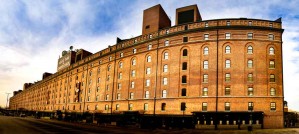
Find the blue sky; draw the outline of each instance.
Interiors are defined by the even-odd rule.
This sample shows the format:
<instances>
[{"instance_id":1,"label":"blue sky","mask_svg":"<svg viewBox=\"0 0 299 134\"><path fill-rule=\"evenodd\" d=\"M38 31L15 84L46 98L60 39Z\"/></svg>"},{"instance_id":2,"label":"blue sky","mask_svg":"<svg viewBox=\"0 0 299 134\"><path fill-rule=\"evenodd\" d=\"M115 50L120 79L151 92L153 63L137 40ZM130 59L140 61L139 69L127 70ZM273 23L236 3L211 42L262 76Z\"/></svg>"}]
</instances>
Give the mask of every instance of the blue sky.
<instances>
[{"instance_id":1,"label":"blue sky","mask_svg":"<svg viewBox=\"0 0 299 134\"><path fill-rule=\"evenodd\" d=\"M265 1L255 0L211 0L207 1L201 0L153 0L149 1L145 0L62 0L1 0L0 3L0 99L0 106L5 106L6 102L6 93L11 93L15 90L22 89L23 83L28 82L33 82L41 79L42 73L47 72L56 73L57 60L62 51L68 49L71 44L75 48L83 48L94 53L99 51L105 48L109 45L114 45L117 37L125 39L137 36L141 34L141 30L143 10L160 3L171 19L174 26L175 19L175 9L181 7L194 4L197 4L203 20L226 18L238 18L243 17L250 18L276 20L277 18L282 17L284 31L283 38L283 42L284 81L285 99L289 104L289 108L299 111L299 85L295 84L299 79L299 69L297 64L299 63L299 25L299 1L295 0L269 0Z\"/></svg>"}]
</instances>

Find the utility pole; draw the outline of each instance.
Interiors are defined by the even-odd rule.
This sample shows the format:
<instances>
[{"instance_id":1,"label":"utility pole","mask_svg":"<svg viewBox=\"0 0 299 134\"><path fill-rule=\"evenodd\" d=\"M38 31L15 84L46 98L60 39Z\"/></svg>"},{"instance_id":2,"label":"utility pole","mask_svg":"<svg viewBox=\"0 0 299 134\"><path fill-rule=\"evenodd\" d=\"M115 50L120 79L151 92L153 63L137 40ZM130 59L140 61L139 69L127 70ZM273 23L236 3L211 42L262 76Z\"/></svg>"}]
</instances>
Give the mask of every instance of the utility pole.
<instances>
[{"instance_id":1,"label":"utility pole","mask_svg":"<svg viewBox=\"0 0 299 134\"><path fill-rule=\"evenodd\" d=\"M7 97L6 108L7 109L8 102L9 96L10 93L6 93L7 95Z\"/></svg>"}]
</instances>

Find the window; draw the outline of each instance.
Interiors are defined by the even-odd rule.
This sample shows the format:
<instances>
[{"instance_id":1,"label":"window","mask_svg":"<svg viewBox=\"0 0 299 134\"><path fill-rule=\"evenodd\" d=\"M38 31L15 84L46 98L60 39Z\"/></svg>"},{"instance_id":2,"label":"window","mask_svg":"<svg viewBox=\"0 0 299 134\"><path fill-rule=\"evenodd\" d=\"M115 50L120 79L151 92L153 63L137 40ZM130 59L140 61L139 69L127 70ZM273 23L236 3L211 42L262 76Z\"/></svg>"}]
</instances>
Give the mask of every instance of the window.
<instances>
[{"instance_id":1,"label":"window","mask_svg":"<svg viewBox=\"0 0 299 134\"><path fill-rule=\"evenodd\" d=\"M231 78L231 77L230 73L226 73L225 76L225 82L230 82Z\"/></svg>"},{"instance_id":2,"label":"window","mask_svg":"<svg viewBox=\"0 0 299 134\"><path fill-rule=\"evenodd\" d=\"M146 87L150 86L150 80L148 78L146 81L146 85L145 83Z\"/></svg>"},{"instance_id":3,"label":"window","mask_svg":"<svg viewBox=\"0 0 299 134\"><path fill-rule=\"evenodd\" d=\"M230 68L231 66L230 62L231 64L230 60L226 60L225 63L225 68Z\"/></svg>"},{"instance_id":4,"label":"window","mask_svg":"<svg viewBox=\"0 0 299 134\"><path fill-rule=\"evenodd\" d=\"M252 46L248 46L247 49L247 54L252 54L253 52L253 47Z\"/></svg>"},{"instance_id":5,"label":"window","mask_svg":"<svg viewBox=\"0 0 299 134\"><path fill-rule=\"evenodd\" d=\"M247 39L253 39L253 33L248 33L247 35Z\"/></svg>"},{"instance_id":6,"label":"window","mask_svg":"<svg viewBox=\"0 0 299 134\"><path fill-rule=\"evenodd\" d=\"M149 29L150 27L150 25L148 25L144 28Z\"/></svg>"},{"instance_id":7,"label":"window","mask_svg":"<svg viewBox=\"0 0 299 134\"><path fill-rule=\"evenodd\" d=\"M208 82L208 74L204 74L203 77L203 82L206 83Z\"/></svg>"},{"instance_id":8,"label":"window","mask_svg":"<svg viewBox=\"0 0 299 134\"><path fill-rule=\"evenodd\" d=\"M231 34L229 33L225 33L225 39L231 39Z\"/></svg>"},{"instance_id":9,"label":"window","mask_svg":"<svg viewBox=\"0 0 299 134\"><path fill-rule=\"evenodd\" d=\"M185 42L183 43L188 42L188 37L183 37L183 42Z\"/></svg>"},{"instance_id":10,"label":"window","mask_svg":"<svg viewBox=\"0 0 299 134\"><path fill-rule=\"evenodd\" d=\"M109 85L106 85L106 90L109 91Z\"/></svg>"},{"instance_id":11,"label":"window","mask_svg":"<svg viewBox=\"0 0 299 134\"><path fill-rule=\"evenodd\" d=\"M208 69L208 61L203 61L203 69Z\"/></svg>"},{"instance_id":12,"label":"window","mask_svg":"<svg viewBox=\"0 0 299 134\"><path fill-rule=\"evenodd\" d=\"M168 65L166 63L163 67L163 72L168 72Z\"/></svg>"},{"instance_id":13,"label":"window","mask_svg":"<svg viewBox=\"0 0 299 134\"><path fill-rule=\"evenodd\" d=\"M248 111L252 111L253 109L253 102L248 102Z\"/></svg>"},{"instance_id":14,"label":"window","mask_svg":"<svg viewBox=\"0 0 299 134\"><path fill-rule=\"evenodd\" d=\"M151 68L147 67L149 68L146 68L146 74L150 74L151 72Z\"/></svg>"},{"instance_id":15,"label":"window","mask_svg":"<svg viewBox=\"0 0 299 134\"><path fill-rule=\"evenodd\" d=\"M95 110L98 110L98 105L96 105L95 108Z\"/></svg>"},{"instance_id":16,"label":"window","mask_svg":"<svg viewBox=\"0 0 299 134\"><path fill-rule=\"evenodd\" d=\"M169 40L165 40L164 45L165 46L169 46Z\"/></svg>"},{"instance_id":17,"label":"window","mask_svg":"<svg viewBox=\"0 0 299 134\"><path fill-rule=\"evenodd\" d=\"M271 111L275 111L276 109L276 103L275 102L271 102L270 105L270 109Z\"/></svg>"},{"instance_id":18,"label":"window","mask_svg":"<svg viewBox=\"0 0 299 134\"><path fill-rule=\"evenodd\" d=\"M182 66L182 70L187 70L187 62L183 62Z\"/></svg>"},{"instance_id":19,"label":"window","mask_svg":"<svg viewBox=\"0 0 299 134\"><path fill-rule=\"evenodd\" d=\"M248 87L248 96L253 96L253 87Z\"/></svg>"},{"instance_id":20,"label":"window","mask_svg":"<svg viewBox=\"0 0 299 134\"><path fill-rule=\"evenodd\" d=\"M189 50L185 49L183 51L183 56L188 56L188 51Z\"/></svg>"},{"instance_id":21,"label":"window","mask_svg":"<svg viewBox=\"0 0 299 134\"><path fill-rule=\"evenodd\" d=\"M135 38L134 43L137 43L137 39L136 40Z\"/></svg>"},{"instance_id":22,"label":"window","mask_svg":"<svg viewBox=\"0 0 299 134\"><path fill-rule=\"evenodd\" d=\"M207 102L203 102L202 105L202 111L207 111Z\"/></svg>"},{"instance_id":23,"label":"window","mask_svg":"<svg viewBox=\"0 0 299 134\"><path fill-rule=\"evenodd\" d=\"M116 110L119 110L120 105L118 104L116 104Z\"/></svg>"},{"instance_id":24,"label":"window","mask_svg":"<svg viewBox=\"0 0 299 134\"><path fill-rule=\"evenodd\" d=\"M252 26L252 21L249 21L248 24L248 26Z\"/></svg>"},{"instance_id":25,"label":"window","mask_svg":"<svg viewBox=\"0 0 299 134\"><path fill-rule=\"evenodd\" d=\"M230 87L225 87L225 95L230 95Z\"/></svg>"},{"instance_id":26,"label":"window","mask_svg":"<svg viewBox=\"0 0 299 134\"><path fill-rule=\"evenodd\" d=\"M225 111L230 111L230 103L229 102L225 102Z\"/></svg>"},{"instance_id":27,"label":"window","mask_svg":"<svg viewBox=\"0 0 299 134\"><path fill-rule=\"evenodd\" d=\"M185 76L182 76L182 84L186 84L187 82L187 76L183 75Z\"/></svg>"},{"instance_id":28,"label":"window","mask_svg":"<svg viewBox=\"0 0 299 134\"><path fill-rule=\"evenodd\" d=\"M133 58L132 63L133 66L136 65L136 59L134 59Z\"/></svg>"},{"instance_id":29,"label":"window","mask_svg":"<svg viewBox=\"0 0 299 134\"><path fill-rule=\"evenodd\" d=\"M110 79L110 75L107 76L107 81L111 80Z\"/></svg>"},{"instance_id":30,"label":"window","mask_svg":"<svg viewBox=\"0 0 299 134\"><path fill-rule=\"evenodd\" d=\"M119 68L123 68L123 63L121 61L119 64Z\"/></svg>"},{"instance_id":31,"label":"window","mask_svg":"<svg viewBox=\"0 0 299 134\"><path fill-rule=\"evenodd\" d=\"M231 53L231 49L230 46L226 46L225 49L225 53L227 54Z\"/></svg>"},{"instance_id":32,"label":"window","mask_svg":"<svg viewBox=\"0 0 299 134\"><path fill-rule=\"evenodd\" d=\"M151 56L147 56L147 62L151 62Z\"/></svg>"},{"instance_id":33,"label":"window","mask_svg":"<svg viewBox=\"0 0 299 134\"><path fill-rule=\"evenodd\" d=\"M131 76L134 77L136 76L136 71L134 70L131 71Z\"/></svg>"},{"instance_id":34,"label":"window","mask_svg":"<svg viewBox=\"0 0 299 134\"><path fill-rule=\"evenodd\" d=\"M111 70L111 66L109 65L108 64L108 69L106 70L110 71Z\"/></svg>"},{"instance_id":35,"label":"window","mask_svg":"<svg viewBox=\"0 0 299 134\"><path fill-rule=\"evenodd\" d=\"M273 23L269 23L269 27L272 28L273 27Z\"/></svg>"},{"instance_id":36,"label":"window","mask_svg":"<svg viewBox=\"0 0 299 134\"><path fill-rule=\"evenodd\" d=\"M131 82L131 88L134 88L135 86L135 82Z\"/></svg>"},{"instance_id":37,"label":"window","mask_svg":"<svg viewBox=\"0 0 299 134\"><path fill-rule=\"evenodd\" d=\"M204 55L208 55L209 51L209 48L208 47L204 47L203 55L204 53Z\"/></svg>"},{"instance_id":38,"label":"window","mask_svg":"<svg viewBox=\"0 0 299 134\"><path fill-rule=\"evenodd\" d=\"M152 34L149 34L149 39L153 38L152 37Z\"/></svg>"},{"instance_id":39,"label":"window","mask_svg":"<svg viewBox=\"0 0 299 134\"><path fill-rule=\"evenodd\" d=\"M133 104L131 104L133 103L129 104L129 110L133 110Z\"/></svg>"},{"instance_id":40,"label":"window","mask_svg":"<svg viewBox=\"0 0 299 134\"><path fill-rule=\"evenodd\" d=\"M119 82L117 88L120 90L122 88L122 84L120 83Z\"/></svg>"},{"instance_id":41,"label":"window","mask_svg":"<svg viewBox=\"0 0 299 134\"><path fill-rule=\"evenodd\" d=\"M270 74L270 82L275 82L275 75L274 74Z\"/></svg>"},{"instance_id":42,"label":"window","mask_svg":"<svg viewBox=\"0 0 299 134\"><path fill-rule=\"evenodd\" d=\"M129 99L134 99L134 94L135 93L131 92L130 93Z\"/></svg>"},{"instance_id":43,"label":"window","mask_svg":"<svg viewBox=\"0 0 299 134\"><path fill-rule=\"evenodd\" d=\"M106 101L109 100L109 95L107 93L105 99Z\"/></svg>"},{"instance_id":44,"label":"window","mask_svg":"<svg viewBox=\"0 0 299 134\"><path fill-rule=\"evenodd\" d=\"M134 55L137 51L137 49L135 48L133 48L133 53Z\"/></svg>"},{"instance_id":45,"label":"window","mask_svg":"<svg viewBox=\"0 0 299 134\"><path fill-rule=\"evenodd\" d=\"M204 34L204 40L209 40L209 34Z\"/></svg>"},{"instance_id":46,"label":"window","mask_svg":"<svg viewBox=\"0 0 299 134\"><path fill-rule=\"evenodd\" d=\"M229 22L228 20L226 23L227 26L230 26L231 24L230 20Z\"/></svg>"},{"instance_id":47,"label":"window","mask_svg":"<svg viewBox=\"0 0 299 134\"><path fill-rule=\"evenodd\" d=\"M147 111L148 111L148 103L145 103L144 106L144 110Z\"/></svg>"},{"instance_id":48,"label":"window","mask_svg":"<svg viewBox=\"0 0 299 134\"><path fill-rule=\"evenodd\" d=\"M120 73L119 72L118 79L122 79L122 73Z\"/></svg>"},{"instance_id":49,"label":"window","mask_svg":"<svg viewBox=\"0 0 299 134\"><path fill-rule=\"evenodd\" d=\"M169 34L169 29L167 29L166 32L166 34Z\"/></svg>"},{"instance_id":50,"label":"window","mask_svg":"<svg viewBox=\"0 0 299 134\"><path fill-rule=\"evenodd\" d=\"M109 110L109 105L106 104L105 106L105 110L109 111L107 110Z\"/></svg>"},{"instance_id":51,"label":"window","mask_svg":"<svg viewBox=\"0 0 299 134\"><path fill-rule=\"evenodd\" d=\"M188 30L188 25L185 25L184 28L184 30Z\"/></svg>"},{"instance_id":52,"label":"window","mask_svg":"<svg viewBox=\"0 0 299 134\"><path fill-rule=\"evenodd\" d=\"M152 44L149 44L148 46L148 50L151 50L152 48Z\"/></svg>"},{"instance_id":53,"label":"window","mask_svg":"<svg viewBox=\"0 0 299 134\"><path fill-rule=\"evenodd\" d=\"M276 91L275 88L270 88L270 94L271 96L275 96L276 95Z\"/></svg>"},{"instance_id":54,"label":"window","mask_svg":"<svg viewBox=\"0 0 299 134\"><path fill-rule=\"evenodd\" d=\"M164 55L164 59L167 60L169 59L169 55L168 52L165 52Z\"/></svg>"},{"instance_id":55,"label":"window","mask_svg":"<svg viewBox=\"0 0 299 134\"><path fill-rule=\"evenodd\" d=\"M168 81L168 79L164 77L163 80L163 85L167 85Z\"/></svg>"},{"instance_id":56,"label":"window","mask_svg":"<svg viewBox=\"0 0 299 134\"><path fill-rule=\"evenodd\" d=\"M248 82L252 82L253 80L253 74L251 73L249 73L247 79Z\"/></svg>"},{"instance_id":57,"label":"window","mask_svg":"<svg viewBox=\"0 0 299 134\"><path fill-rule=\"evenodd\" d=\"M162 98L166 98L167 96L167 92L168 91L164 90L162 92Z\"/></svg>"},{"instance_id":58,"label":"window","mask_svg":"<svg viewBox=\"0 0 299 134\"><path fill-rule=\"evenodd\" d=\"M274 55L275 53L274 48L272 47L269 48L269 53L270 55Z\"/></svg>"},{"instance_id":59,"label":"window","mask_svg":"<svg viewBox=\"0 0 299 134\"><path fill-rule=\"evenodd\" d=\"M109 59L109 61L112 61L112 56L110 56Z\"/></svg>"},{"instance_id":60,"label":"window","mask_svg":"<svg viewBox=\"0 0 299 134\"><path fill-rule=\"evenodd\" d=\"M150 95L149 91L145 91L145 98L148 99L149 97L149 93Z\"/></svg>"},{"instance_id":61,"label":"window","mask_svg":"<svg viewBox=\"0 0 299 134\"><path fill-rule=\"evenodd\" d=\"M99 101L99 96L97 94L95 101Z\"/></svg>"},{"instance_id":62,"label":"window","mask_svg":"<svg viewBox=\"0 0 299 134\"><path fill-rule=\"evenodd\" d=\"M124 53L122 51L120 54L120 57L123 57L124 55Z\"/></svg>"},{"instance_id":63,"label":"window","mask_svg":"<svg viewBox=\"0 0 299 134\"><path fill-rule=\"evenodd\" d=\"M88 96L87 100L89 103L90 99L90 96Z\"/></svg>"},{"instance_id":64,"label":"window","mask_svg":"<svg viewBox=\"0 0 299 134\"><path fill-rule=\"evenodd\" d=\"M181 96L186 96L186 88L183 88L181 91Z\"/></svg>"},{"instance_id":65,"label":"window","mask_svg":"<svg viewBox=\"0 0 299 134\"><path fill-rule=\"evenodd\" d=\"M273 60L272 59L269 63L269 67L270 69L274 69L275 67L275 61Z\"/></svg>"},{"instance_id":66,"label":"window","mask_svg":"<svg viewBox=\"0 0 299 134\"><path fill-rule=\"evenodd\" d=\"M206 23L205 21L205 27L208 27L209 26L207 21Z\"/></svg>"},{"instance_id":67,"label":"window","mask_svg":"<svg viewBox=\"0 0 299 134\"><path fill-rule=\"evenodd\" d=\"M273 34L269 34L268 36L269 40L274 40L274 35Z\"/></svg>"},{"instance_id":68,"label":"window","mask_svg":"<svg viewBox=\"0 0 299 134\"><path fill-rule=\"evenodd\" d=\"M208 96L208 88L206 87L203 88L202 96Z\"/></svg>"},{"instance_id":69,"label":"window","mask_svg":"<svg viewBox=\"0 0 299 134\"><path fill-rule=\"evenodd\" d=\"M161 106L161 111L165 111L166 109L166 103L162 103Z\"/></svg>"},{"instance_id":70,"label":"window","mask_svg":"<svg viewBox=\"0 0 299 134\"><path fill-rule=\"evenodd\" d=\"M184 102L182 102L181 105L181 111L185 111L186 107L186 103Z\"/></svg>"},{"instance_id":71,"label":"window","mask_svg":"<svg viewBox=\"0 0 299 134\"><path fill-rule=\"evenodd\" d=\"M121 94L119 93L117 93L117 100L120 100L121 96Z\"/></svg>"},{"instance_id":72,"label":"window","mask_svg":"<svg viewBox=\"0 0 299 134\"><path fill-rule=\"evenodd\" d=\"M253 66L253 61L252 60L248 60L247 62L247 66L248 68L252 68Z\"/></svg>"}]
</instances>

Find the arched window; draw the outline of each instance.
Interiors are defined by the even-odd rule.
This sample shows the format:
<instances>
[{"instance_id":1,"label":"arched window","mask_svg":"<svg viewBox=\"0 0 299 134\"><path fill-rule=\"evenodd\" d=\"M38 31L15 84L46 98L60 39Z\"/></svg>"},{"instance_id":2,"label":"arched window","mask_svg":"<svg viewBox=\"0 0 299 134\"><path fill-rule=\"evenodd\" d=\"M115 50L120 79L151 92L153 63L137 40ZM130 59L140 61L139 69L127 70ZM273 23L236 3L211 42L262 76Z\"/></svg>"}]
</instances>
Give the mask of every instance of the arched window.
<instances>
[{"instance_id":1,"label":"arched window","mask_svg":"<svg viewBox=\"0 0 299 134\"><path fill-rule=\"evenodd\" d=\"M119 68L122 68L123 67L123 63L121 62L119 62Z\"/></svg>"},{"instance_id":2,"label":"arched window","mask_svg":"<svg viewBox=\"0 0 299 134\"><path fill-rule=\"evenodd\" d=\"M252 68L253 66L253 61L252 60L248 60L247 64L248 68Z\"/></svg>"},{"instance_id":3,"label":"arched window","mask_svg":"<svg viewBox=\"0 0 299 134\"><path fill-rule=\"evenodd\" d=\"M275 67L275 61L273 60L272 59L269 63L269 68L274 69Z\"/></svg>"},{"instance_id":4,"label":"arched window","mask_svg":"<svg viewBox=\"0 0 299 134\"><path fill-rule=\"evenodd\" d=\"M269 49L269 53L270 55L274 55L275 53L275 51L273 47L270 47Z\"/></svg>"},{"instance_id":5,"label":"arched window","mask_svg":"<svg viewBox=\"0 0 299 134\"><path fill-rule=\"evenodd\" d=\"M168 65L166 63L163 67L163 72L168 72Z\"/></svg>"},{"instance_id":6,"label":"arched window","mask_svg":"<svg viewBox=\"0 0 299 134\"><path fill-rule=\"evenodd\" d=\"M204 55L208 55L209 51L209 48L208 47L204 47L203 55L204 53Z\"/></svg>"},{"instance_id":7,"label":"arched window","mask_svg":"<svg viewBox=\"0 0 299 134\"><path fill-rule=\"evenodd\" d=\"M165 52L164 54L164 58L165 60L169 59L169 55L168 52Z\"/></svg>"},{"instance_id":8,"label":"arched window","mask_svg":"<svg viewBox=\"0 0 299 134\"><path fill-rule=\"evenodd\" d=\"M189 50L185 49L183 51L183 56L188 56L188 51Z\"/></svg>"},{"instance_id":9,"label":"arched window","mask_svg":"<svg viewBox=\"0 0 299 134\"><path fill-rule=\"evenodd\" d=\"M230 46L226 46L225 49L225 53L227 54L231 53L231 49Z\"/></svg>"},{"instance_id":10,"label":"arched window","mask_svg":"<svg viewBox=\"0 0 299 134\"><path fill-rule=\"evenodd\" d=\"M120 57L123 57L123 54L125 53L121 52L120 55Z\"/></svg>"},{"instance_id":11,"label":"arched window","mask_svg":"<svg viewBox=\"0 0 299 134\"><path fill-rule=\"evenodd\" d=\"M231 64L230 60L226 60L225 63L225 68L230 68Z\"/></svg>"},{"instance_id":12,"label":"arched window","mask_svg":"<svg viewBox=\"0 0 299 134\"><path fill-rule=\"evenodd\" d=\"M276 91L275 88L271 88L270 90L270 94L271 96L275 96L276 95Z\"/></svg>"},{"instance_id":13,"label":"arched window","mask_svg":"<svg viewBox=\"0 0 299 134\"><path fill-rule=\"evenodd\" d=\"M187 70L187 62L183 62L182 66L182 70Z\"/></svg>"},{"instance_id":14,"label":"arched window","mask_svg":"<svg viewBox=\"0 0 299 134\"><path fill-rule=\"evenodd\" d=\"M167 96L167 92L168 91L164 90L162 92L162 98L166 98Z\"/></svg>"},{"instance_id":15,"label":"arched window","mask_svg":"<svg viewBox=\"0 0 299 134\"><path fill-rule=\"evenodd\" d=\"M186 88L183 88L181 92L181 96L186 96Z\"/></svg>"},{"instance_id":16,"label":"arched window","mask_svg":"<svg viewBox=\"0 0 299 134\"><path fill-rule=\"evenodd\" d=\"M135 48L133 48L133 53L134 55L137 51L137 49Z\"/></svg>"},{"instance_id":17,"label":"arched window","mask_svg":"<svg viewBox=\"0 0 299 134\"><path fill-rule=\"evenodd\" d=\"M151 56L147 56L147 62L151 62Z\"/></svg>"},{"instance_id":18,"label":"arched window","mask_svg":"<svg viewBox=\"0 0 299 134\"><path fill-rule=\"evenodd\" d=\"M252 46L248 46L247 48L247 52L248 54L252 54L253 52L253 47Z\"/></svg>"},{"instance_id":19,"label":"arched window","mask_svg":"<svg viewBox=\"0 0 299 134\"><path fill-rule=\"evenodd\" d=\"M136 65L136 59L133 59L132 61L132 65Z\"/></svg>"},{"instance_id":20,"label":"arched window","mask_svg":"<svg viewBox=\"0 0 299 134\"><path fill-rule=\"evenodd\" d=\"M253 80L253 74L251 73L249 73L247 78L248 82L252 82Z\"/></svg>"},{"instance_id":21,"label":"arched window","mask_svg":"<svg viewBox=\"0 0 299 134\"><path fill-rule=\"evenodd\" d=\"M185 76L182 76L182 84L186 84L187 82L187 76L183 75Z\"/></svg>"}]
</instances>

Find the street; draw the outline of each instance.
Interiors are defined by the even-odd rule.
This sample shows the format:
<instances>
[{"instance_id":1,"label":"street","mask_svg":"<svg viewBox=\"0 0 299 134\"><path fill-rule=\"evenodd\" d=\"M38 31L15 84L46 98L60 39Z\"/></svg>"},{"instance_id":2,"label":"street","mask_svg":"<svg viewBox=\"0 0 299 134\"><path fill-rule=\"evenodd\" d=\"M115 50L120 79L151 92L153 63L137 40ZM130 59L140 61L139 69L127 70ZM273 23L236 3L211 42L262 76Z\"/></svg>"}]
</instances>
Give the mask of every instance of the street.
<instances>
[{"instance_id":1,"label":"street","mask_svg":"<svg viewBox=\"0 0 299 134\"><path fill-rule=\"evenodd\" d=\"M145 134L149 133L162 134L168 133L177 134L191 134L195 133L204 134L259 134L299 134L299 128L272 129L257 129L250 132L246 130L208 130L186 129L174 129L170 130L162 129L140 129L132 127L126 127L106 126L108 127L94 125L90 124L72 123L61 121L46 119L37 119L30 117L22 117L4 116L0 116L0 134L66 134L64 133L71 134L97 134L101 133L110 134Z\"/></svg>"},{"instance_id":2,"label":"street","mask_svg":"<svg viewBox=\"0 0 299 134\"><path fill-rule=\"evenodd\" d=\"M91 125L84 125L76 123L71 123L53 120L33 119L35 118L25 117L20 117L4 116L0 116L0 134L54 134L64 133L77 134L87 134L106 133L104 134L111 133L145 133L147 132L141 132L146 130L139 129L133 130L133 131L127 128L120 128L102 127Z\"/></svg>"}]
</instances>

